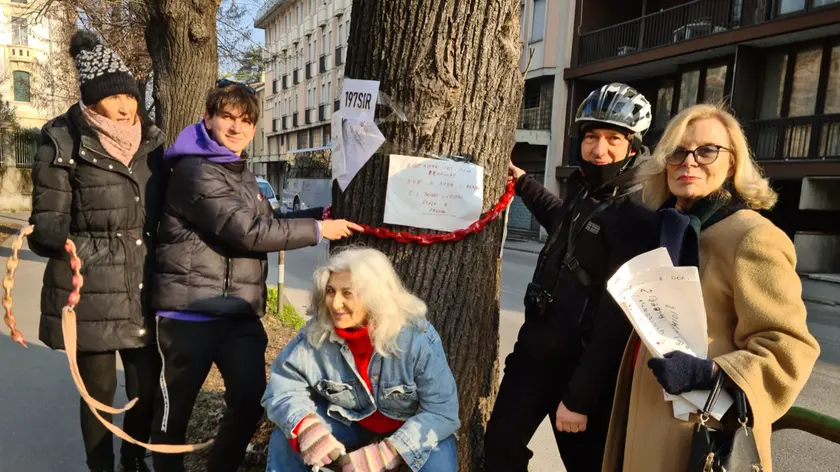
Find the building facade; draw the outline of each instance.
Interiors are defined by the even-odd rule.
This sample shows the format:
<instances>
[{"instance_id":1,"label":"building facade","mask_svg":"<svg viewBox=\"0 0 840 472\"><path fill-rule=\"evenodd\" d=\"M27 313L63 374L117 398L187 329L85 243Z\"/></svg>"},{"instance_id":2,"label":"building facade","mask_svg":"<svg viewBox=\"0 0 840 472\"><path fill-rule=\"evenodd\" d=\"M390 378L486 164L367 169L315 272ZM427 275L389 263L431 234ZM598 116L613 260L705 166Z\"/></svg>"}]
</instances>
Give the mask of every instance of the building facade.
<instances>
[{"instance_id":1,"label":"building facade","mask_svg":"<svg viewBox=\"0 0 840 472\"><path fill-rule=\"evenodd\" d=\"M669 119L684 108L700 102L727 103L743 124L755 158L780 194L779 205L767 215L795 241L798 257L798 271L803 274L840 273L840 0L626 0L577 0L571 65L563 71L570 99L566 114L566 123L589 91L613 80L628 83L647 96L654 108L653 125L645 140L650 145L655 145ZM580 158L576 129L566 125L563 164L555 170L560 181L572 172Z\"/></svg>"},{"instance_id":2,"label":"building facade","mask_svg":"<svg viewBox=\"0 0 840 472\"><path fill-rule=\"evenodd\" d=\"M569 65L572 48L572 36L575 0L523 0L521 4L521 15L520 26L523 49L520 61L520 69L525 75L525 85L520 115L515 135L515 144L512 154L513 163L541 181L554 192L560 191L555 175L555 168L561 164L567 101L566 85L559 74ZM518 197L512 203L508 223L510 238L538 239L546 235Z\"/></svg>"},{"instance_id":3,"label":"building facade","mask_svg":"<svg viewBox=\"0 0 840 472\"><path fill-rule=\"evenodd\" d=\"M0 52L3 70L0 74L0 96L14 108L18 123L23 128L39 128L50 119L64 111L65 104L55 102L47 97L36 101L33 95L33 86L37 78L38 63L45 64L52 53L67 54L66 49L53 43L51 21L43 17L38 23L32 23L31 13L33 0L0 0ZM39 87L48 91L49 87Z\"/></svg>"},{"instance_id":4,"label":"building facade","mask_svg":"<svg viewBox=\"0 0 840 472\"><path fill-rule=\"evenodd\" d=\"M256 14L255 27L264 29L268 61L265 76L265 89L262 103L265 118L263 123L266 157L280 159L287 152L323 148L330 142L330 122L333 111L338 109L339 104L337 98L341 88L352 1L348 0L271 0Z\"/></svg>"}]
</instances>

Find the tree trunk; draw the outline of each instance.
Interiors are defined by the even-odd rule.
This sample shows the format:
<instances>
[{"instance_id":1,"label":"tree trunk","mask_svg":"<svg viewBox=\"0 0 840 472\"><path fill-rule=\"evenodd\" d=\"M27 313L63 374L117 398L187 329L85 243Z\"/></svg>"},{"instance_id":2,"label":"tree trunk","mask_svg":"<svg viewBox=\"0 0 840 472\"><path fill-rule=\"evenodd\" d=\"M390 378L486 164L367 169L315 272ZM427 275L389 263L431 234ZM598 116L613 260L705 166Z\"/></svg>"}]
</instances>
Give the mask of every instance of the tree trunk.
<instances>
[{"instance_id":1,"label":"tree trunk","mask_svg":"<svg viewBox=\"0 0 840 472\"><path fill-rule=\"evenodd\" d=\"M154 79L155 122L164 131L168 145L172 143L184 127L197 122L203 116L206 94L213 87L218 71L218 61L216 27L216 15L221 0L148 0L148 23L146 29L146 43L152 59Z\"/></svg>"},{"instance_id":2,"label":"tree trunk","mask_svg":"<svg viewBox=\"0 0 840 472\"><path fill-rule=\"evenodd\" d=\"M522 49L519 24L520 0L354 0L345 77L381 81L380 90L397 102L409 120L379 125L387 140L384 147L415 155L470 155L485 169L484 210L488 210L504 194L507 171L521 100L524 80L518 64ZM462 427L459 434L459 471L481 471L484 430L498 391L499 284L501 275L500 250L504 221L498 218L483 231L460 242L422 246L366 237L354 237L348 243L363 243L388 254L408 288L429 304L428 317L440 334L458 385ZM388 156L377 153L342 194L334 184L333 216L376 226L382 226L388 169ZM396 228L408 231L430 232L411 228Z\"/></svg>"}]
</instances>

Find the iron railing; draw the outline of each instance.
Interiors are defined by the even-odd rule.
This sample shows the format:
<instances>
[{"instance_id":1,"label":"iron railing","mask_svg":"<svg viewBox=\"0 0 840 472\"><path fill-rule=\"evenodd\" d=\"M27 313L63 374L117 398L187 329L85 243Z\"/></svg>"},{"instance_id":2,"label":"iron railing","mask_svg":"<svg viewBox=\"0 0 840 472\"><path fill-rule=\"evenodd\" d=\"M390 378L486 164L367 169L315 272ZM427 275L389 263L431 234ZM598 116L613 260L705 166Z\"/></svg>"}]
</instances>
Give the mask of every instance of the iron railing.
<instances>
[{"instance_id":1,"label":"iron railing","mask_svg":"<svg viewBox=\"0 0 840 472\"><path fill-rule=\"evenodd\" d=\"M697 0L649 14L611 26L583 34L579 38L578 55L576 65L582 65L600 61L714 34L774 20L781 15L779 6L781 0ZM814 6L808 1L805 8L799 11L836 7L840 4L831 4L820 7Z\"/></svg>"},{"instance_id":2,"label":"iron railing","mask_svg":"<svg viewBox=\"0 0 840 472\"><path fill-rule=\"evenodd\" d=\"M27 168L32 168L35 155L38 149L40 132L37 130L0 130L0 166L4 167Z\"/></svg>"},{"instance_id":3,"label":"iron railing","mask_svg":"<svg viewBox=\"0 0 840 472\"><path fill-rule=\"evenodd\" d=\"M521 111L517 129L530 130L550 130L551 126L551 122L552 110L549 102L549 104L531 108L522 108Z\"/></svg>"},{"instance_id":4,"label":"iron railing","mask_svg":"<svg viewBox=\"0 0 840 472\"><path fill-rule=\"evenodd\" d=\"M747 124L746 133L756 159L760 161L781 161L803 159L811 160L840 159L840 114L829 114L753 121Z\"/></svg>"}]
</instances>

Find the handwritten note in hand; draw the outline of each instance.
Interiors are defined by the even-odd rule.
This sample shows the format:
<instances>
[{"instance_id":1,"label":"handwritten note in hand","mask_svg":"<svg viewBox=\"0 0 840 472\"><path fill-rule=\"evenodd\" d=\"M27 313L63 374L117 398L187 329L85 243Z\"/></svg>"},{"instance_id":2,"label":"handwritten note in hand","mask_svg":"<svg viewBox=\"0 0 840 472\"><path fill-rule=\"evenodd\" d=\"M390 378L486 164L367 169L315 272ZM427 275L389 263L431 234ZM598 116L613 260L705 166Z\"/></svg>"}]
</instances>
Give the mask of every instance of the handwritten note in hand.
<instances>
[{"instance_id":1,"label":"handwritten note in hand","mask_svg":"<svg viewBox=\"0 0 840 472\"><path fill-rule=\"evenodd\" d=\"M467 227L480 218L483 204L483 167L450 161L399 155L391 155L384 217L384 223L443 231L452 231Z\"/></svg>"},{"instance_id":2,"label":"handwritten note in hand","mask_svg":"<svg viewBox=\"0 0 840 472\"><path fill-rule=\"evenodd\" d=\"M625 263L607 283L607 289L624 312L650 353L659 358L670 352L677 350L705 359L708 355L707 322L699 275L696 267L674 267L666 249L661 248L640 255ZM690 414L703 407L709 391L692 391L679 396L664 394L664 400L673 402L674 416L687 421ZM732 397L723 391L711 415L718 420L732 404Z\"/></svg>"}]
</instances>

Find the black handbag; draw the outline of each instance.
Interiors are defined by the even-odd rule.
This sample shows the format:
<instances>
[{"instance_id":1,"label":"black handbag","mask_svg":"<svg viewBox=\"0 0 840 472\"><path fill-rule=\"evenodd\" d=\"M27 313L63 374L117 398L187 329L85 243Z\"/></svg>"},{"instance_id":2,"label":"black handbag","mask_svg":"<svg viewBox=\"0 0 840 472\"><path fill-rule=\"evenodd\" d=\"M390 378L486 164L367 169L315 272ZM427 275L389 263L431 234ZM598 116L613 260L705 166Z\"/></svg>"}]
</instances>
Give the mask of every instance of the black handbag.
<instances>
[{"instance_id":1,"label":"black handbag","mask_svg":"<svg viewBox=\"0 0 840 472\"><path fill-rule=\"evenodd\" d=\"M711 412L721 392L725 376L721 370L716 377L714 386L705 405L700 417L700 421L694 428L691 447L686 472L763 472L753 431L749 424L747 401L744 393L739 387L734 389L734 400L737 416L737 424L722 422L719 429L710 428L707 423L711 416Z\"/></svg>"}]
</instances>

